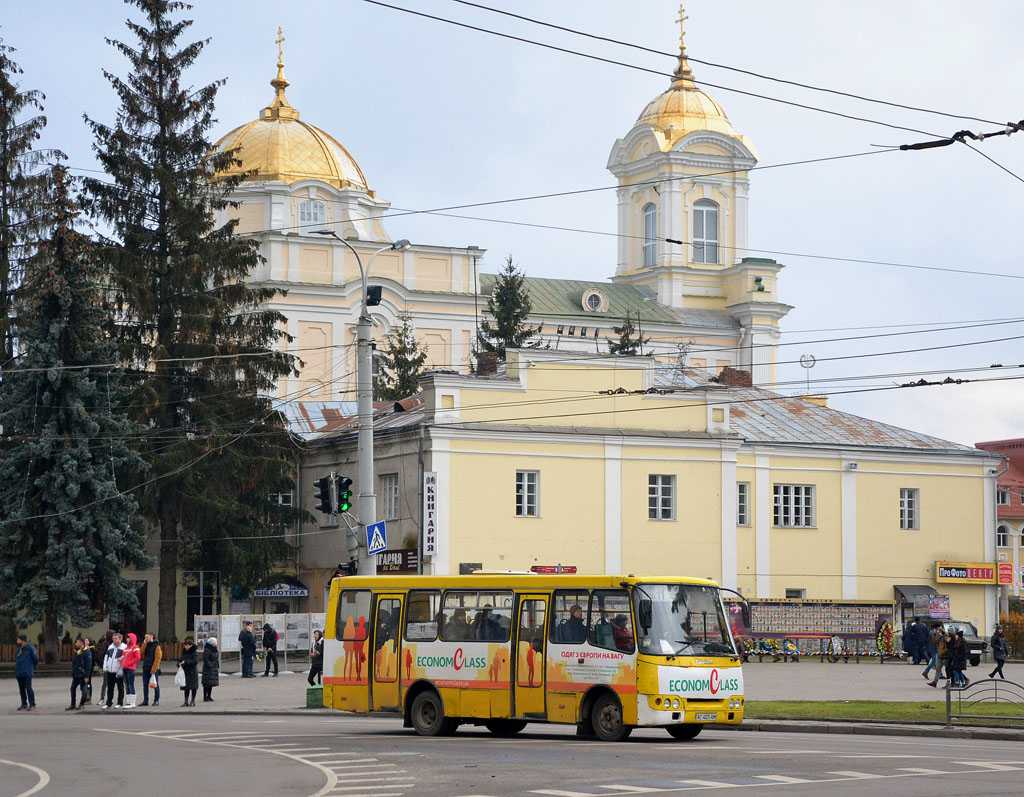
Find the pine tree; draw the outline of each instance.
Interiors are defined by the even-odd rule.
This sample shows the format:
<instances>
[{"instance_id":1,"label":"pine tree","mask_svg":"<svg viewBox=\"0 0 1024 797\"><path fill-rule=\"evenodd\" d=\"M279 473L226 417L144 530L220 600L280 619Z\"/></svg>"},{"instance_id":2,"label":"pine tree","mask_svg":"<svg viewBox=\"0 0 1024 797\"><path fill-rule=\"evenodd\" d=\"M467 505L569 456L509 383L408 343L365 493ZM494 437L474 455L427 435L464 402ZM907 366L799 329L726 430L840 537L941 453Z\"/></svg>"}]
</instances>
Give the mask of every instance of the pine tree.
<instances>
[{"instance_id":1,"label":"pine tree","mask_svg":"<svg viewBox=\"0 0 1024 797\"><path fill-rule=\"evenodd\" d=\"M6 370L0 390L0 422L5 437L0 462L0 591L8 597L4 610L18 612L18 622L24 625L42 618L47 661L58 660L57 618L66 617L79 626L88 623L89 592L103 594L113 620L139 611L134 586L122 576L121 567L147 568L154 562L144 552L144 538L132 523L137 503L118 488L138 483L145 461L127 445L140 435L140 428L116 410L127 396L118 368L111 366L116 351L103 330L104 316L101 309L101 276L88 240L74 229L78 212L69 199L69 182L63 167L53 168L53 198L45 212L53 228L27 266L17 302L20 317L18 366Z\"/></svg>"},{"instance_id":2,"label":"pine tree","mask_svg":"<svg viewBox=\"0 0 1024 797\"><path fill-rule=\"evenodd\" d=\"M122 104L112 127L90 119L97 156L109 177L87 181L91 212L113 232L103 252L111 277L111 309L122 355L146 374L137 391L141 419L155 431L142 450L153 470L139 506L159 532L159 634L168 640L174 633L178 568L219 569L227 582L244 586L263 579L291 549L282 539L281 528L295 519L292 509L277 504L275 495L292 489L295 448L268 395L282 377L294 370L292 358L278 350L284 316L263 306L277 291L250 287L245 280L261 259L255 242L237 237L233 220L217 228L214 213L228 206L228 196L242 178L218 178L218 172L238 162L233 152L212 153L209 137L219 80L197 88L188 84L186 72L200 55L207 41L178 44L191 21L171 18L189 6L168 0L129 0L145 14L144 23L127 22L138 44L110 43L126 57L131 69L126 79L105 73Z\"/></svg>"},{"instance_id":3,"label":"pine tree","mask_svg":"<svg viewBox=\"0 0 1024 797\"><path fill-rule=\"evenodd\" d=\"M493 319L493 324L485 318L482 322L477 337L478 344L484 351L497 353L500 360L505 360L506 348L538 347L541 341L533 341L539 331L525 323L532 310L532 303L523 274L518 271L510 254L496 281L494 289L487 303L487 312Z\"/></svg>"},{"instance_id":4,"label":"pine tree","mask_svg":"<svg viewBox=\"0 0 1024 797\"><path fill-rule=\"evenodd\" d=\"M640 318L639 311L636 311L637 324L634 324L632 319L633 311L627 311L621 326L613 327L613 332L618 336L618 340L608 340L609 354L621 356L636 356L642 353L642 346L649 342L649 338L638 332Z\"/></svg>"},{"instance_id":5,"label":"pine tree","mask_svg":"<svg viewBox=\"0 0 1024 797\"><path fill-rule=\"evenodd\" d=\"M419 390L418 378L423 373L428 351L416 338L411 316L404 312L399 318L401 325L395 328L386 338L384 348L378 357L379 367L379 376L374 379L374 395L376 400L396 401L411 396Z\"/></svg>"},{"instance_id":6,"label":"pine tree","mask_svg":"<svg viewBox=\"0 0 1024 797\"><path fill-rule=\"evenodd\" d=\"M0 351L5 365L14 358L13 300L26 263L32 252L33 242L37 240L45 226L45 215L42 210L49 194L48 172L39 168L48 157L61 154L33 148L46 124L41 103L44 97L40 91L21 90L16 81L22 70L9 56L15 50L0 41L0 306L0 336L2 340Z\"/></svg>"}]
</instances>

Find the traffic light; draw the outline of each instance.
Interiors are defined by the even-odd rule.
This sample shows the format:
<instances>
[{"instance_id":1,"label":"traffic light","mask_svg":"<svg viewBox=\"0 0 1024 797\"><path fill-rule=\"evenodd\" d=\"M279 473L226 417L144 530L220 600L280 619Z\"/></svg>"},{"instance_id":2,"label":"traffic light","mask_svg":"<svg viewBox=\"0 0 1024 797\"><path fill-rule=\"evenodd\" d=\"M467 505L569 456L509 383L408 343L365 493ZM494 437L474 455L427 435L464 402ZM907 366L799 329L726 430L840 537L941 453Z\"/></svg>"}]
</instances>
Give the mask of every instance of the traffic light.
<instances>
[{"instance_id":1,"label":"traffic light","mask_svg":"<svg viewBox=\"0 0 1024 797\"><path fill-rule=\"evenodd\" d=\"M314 499L316 500L315 509L325 514L333 514L335 510L332 500L331 491L331 476L325 476L314 481Z\"/></svg>"},{"instance_id":2,"label":"traffic light","mask_svg":"<svg viewBox=\"0 0 1024 797\"><path fill-rule=\"evenodd\" d=\"M351 487L353 482L352 479L346 476L337 476L337 511L342 513L350 511L352 507L351 501L352 497Z\"/></svg>"}]
</instances>

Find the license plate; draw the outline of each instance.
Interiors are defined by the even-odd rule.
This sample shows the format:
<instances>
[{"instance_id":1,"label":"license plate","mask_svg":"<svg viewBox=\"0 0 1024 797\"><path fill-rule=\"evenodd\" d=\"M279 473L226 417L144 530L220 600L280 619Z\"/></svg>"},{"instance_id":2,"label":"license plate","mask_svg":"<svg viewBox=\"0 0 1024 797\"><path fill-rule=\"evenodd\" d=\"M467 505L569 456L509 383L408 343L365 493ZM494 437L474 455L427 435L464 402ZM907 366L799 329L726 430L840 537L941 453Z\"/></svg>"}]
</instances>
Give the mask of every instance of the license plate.
<instances>
[{"instance_id":1,"label":"license plate","mask_svg":"<svg viewBox=\"0 0 1024 797\"><path fill-rule=\"evenodd\" d=\"M713 713L695 713L695 721L712 721L712 722L717 720L717 714L712 712Z\"/></svg>"}]
</instances>

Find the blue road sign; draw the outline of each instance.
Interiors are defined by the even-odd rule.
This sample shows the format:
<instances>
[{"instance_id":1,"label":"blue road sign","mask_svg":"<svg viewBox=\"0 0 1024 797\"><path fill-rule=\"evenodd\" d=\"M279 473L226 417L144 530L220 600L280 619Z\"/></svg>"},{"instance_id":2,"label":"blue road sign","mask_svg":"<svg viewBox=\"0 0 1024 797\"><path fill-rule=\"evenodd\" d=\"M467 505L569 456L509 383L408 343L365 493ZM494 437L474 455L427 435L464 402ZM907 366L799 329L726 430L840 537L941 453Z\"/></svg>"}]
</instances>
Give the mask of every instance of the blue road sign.
<instances>
[{"instance_id":1,"label":"blue road sign","mask_svg":"<svg viewBox=\"0 0 1024 797\"><path fill-rule=\"evenodd\" d=\"M375 554L387 550L386 526L386 522L382 520L366 526L367 544L367 549L369 554Z\"/></svg>"}]
</instances>

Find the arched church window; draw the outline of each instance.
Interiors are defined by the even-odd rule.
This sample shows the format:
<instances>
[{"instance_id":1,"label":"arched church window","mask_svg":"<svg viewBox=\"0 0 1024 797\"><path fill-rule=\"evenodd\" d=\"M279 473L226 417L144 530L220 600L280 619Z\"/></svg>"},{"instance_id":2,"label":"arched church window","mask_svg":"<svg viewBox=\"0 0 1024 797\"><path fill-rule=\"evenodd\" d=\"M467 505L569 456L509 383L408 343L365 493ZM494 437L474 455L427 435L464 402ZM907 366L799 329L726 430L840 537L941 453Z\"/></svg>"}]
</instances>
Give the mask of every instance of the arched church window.
<instances>
[{"instance_id":1,"label":"arched church window","mask_svg":"<svg viewBox=\"0 0 1024 797\"><path fill-rule=\"evenodd\" d=\"M656 265L657 231L657 207L653 202L643 208L644 235L643 242L643 266L647 267Z\"/></svg>"},{"instance_id":2,"label":"arched church window","mask_svg":"<svg viewBox=\"0 0 1024 797\"><path fill-rule=\"evenodd\" d=\"M719 240L718 227L718 205L712 201L703 199L694 203L693 234L693 263L717 264L719 260L718 249Z\"/></svg>"},{"instance_id":3,"label":"arched church window","mask_svg":"<svg viewBox=\"0 0 1024 797\"><path fill-rule=\"evenodd\" d=\"M317 225L322 225L326 223L326 207L323 202L316 200L303 200L299 206L299 222L302 227Z\"/></svg>"},{"instance_id":4,"label":"arched church window","mask_svg":"<svg viewBox=\"0 0 1024 797\"><path fill-rule=\"evenodd\" d=\"M1009 528L1003 525L1000 525L997 530L997 547L1009 547L1010 543L1010 533Z\"/></svg>"}]
</instances>

